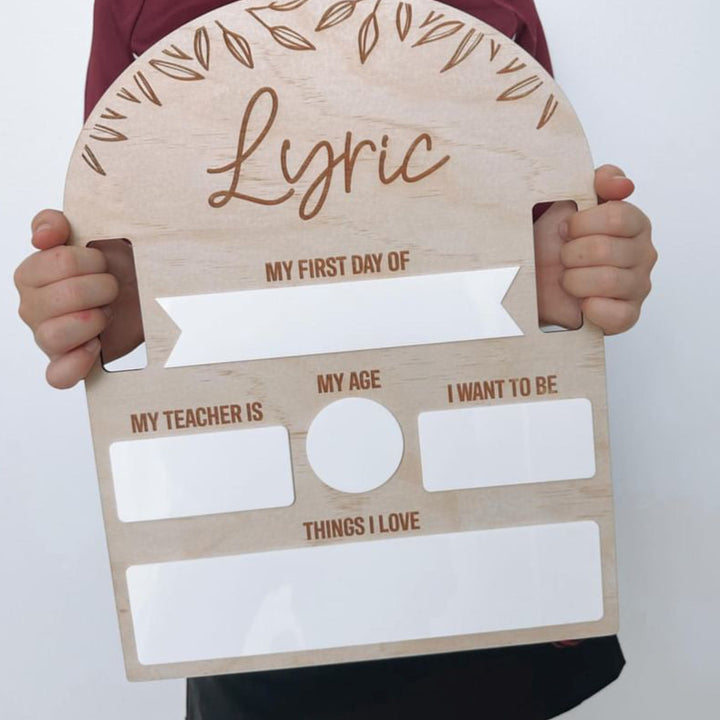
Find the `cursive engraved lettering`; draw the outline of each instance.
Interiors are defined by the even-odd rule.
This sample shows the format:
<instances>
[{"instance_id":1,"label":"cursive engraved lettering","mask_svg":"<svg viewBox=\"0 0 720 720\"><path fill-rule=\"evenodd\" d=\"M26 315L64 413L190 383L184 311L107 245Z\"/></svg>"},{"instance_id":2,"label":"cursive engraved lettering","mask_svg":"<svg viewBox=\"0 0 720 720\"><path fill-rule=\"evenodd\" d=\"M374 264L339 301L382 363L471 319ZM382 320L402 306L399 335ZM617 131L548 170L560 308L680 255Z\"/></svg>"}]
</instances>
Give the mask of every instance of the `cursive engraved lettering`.
<instances>
[{"instance_id":1,"label":"cursive engraved lettering","mask_svg":"<svg viewBox=\"0 0 720 720\"><path fill-rule=\"evenodd\" d=\"M293 173L290 169L289 155L293 144L287 137L282 141L280 151L280 168L284 181L290 186L294 186L307 176L309 183L300 200L298 212L301 219L310 220L322 210L329 194L336 168L342 165L345 193L350 194L357 161L362 151L367 155L378 153L378 146L370 138L355 142L352 131L346 131L343 149L338 155L330 140L322 139L314 145ZM262 87L252 96L243 115L238 140L236 158L228 164L206 170L211 174L233 173L229 188L209 195L208 203L214 208L222 208L233 198L264 205L279 205L290 199L295 193L295 188L291 187L281 196L269 199L259 197L238 191L243 165L261 146L270 132L279 112L279 99L276 91L269 87ZM388 185L400 179L406 183L419 182L437 171L451 158L447 155L423 170L411 174L409 167L420 147L424 146L425 153L429 154L433 148L433 141L429 133L421 133L410 143L399 166L391 172L387 172L389 140L389 135L383 135L378 160L378 179L384 185ZM266 95L270 101L270 111L257 137L248 143L248 128L258 103ZM312 165L316 174L308 173Z\"/></svg>"}]
</instances>

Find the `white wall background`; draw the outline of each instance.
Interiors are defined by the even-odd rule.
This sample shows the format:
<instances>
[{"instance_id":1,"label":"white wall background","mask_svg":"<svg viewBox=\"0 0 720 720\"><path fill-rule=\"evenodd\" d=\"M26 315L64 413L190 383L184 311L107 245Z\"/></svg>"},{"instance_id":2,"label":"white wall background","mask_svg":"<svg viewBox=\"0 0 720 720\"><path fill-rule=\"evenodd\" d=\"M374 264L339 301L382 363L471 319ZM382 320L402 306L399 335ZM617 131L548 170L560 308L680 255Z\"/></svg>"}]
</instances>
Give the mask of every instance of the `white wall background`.
<instances>
[{"instance_id":1,"label":"white wall background","mask_svg":"<svg viewBox=\"0 0 720 720\"><path fill-rule=\"evenodd\" d=\"M655 287L638 328L607 341L612 444L616 497L622 640L629 664L619 681L567 716L575 720L708 718L720 704L720 623L718 619L720 524L720 405L717 271L720 266L720 234L715 223L720 103L715 46L720 7L714 0L601 0L536 0L548 34L559 79L583 121L597 161L622 165L638 186L634 201L652 217L661 258L654 275ZM0 715L11 720L126 720L172 720L184 717L183 683L128 684L124 678L83 389L55 392L42 383L45 361L17 317L12 271L29 250L29 221L38 208L61 206L65 170L82 117L82 89L91 28L91 0L29 0L3 8L3 51L0 66L0 222L3 252L0 262L0 548L3 576L0 597Z\"/></svg>"}]
</instances>

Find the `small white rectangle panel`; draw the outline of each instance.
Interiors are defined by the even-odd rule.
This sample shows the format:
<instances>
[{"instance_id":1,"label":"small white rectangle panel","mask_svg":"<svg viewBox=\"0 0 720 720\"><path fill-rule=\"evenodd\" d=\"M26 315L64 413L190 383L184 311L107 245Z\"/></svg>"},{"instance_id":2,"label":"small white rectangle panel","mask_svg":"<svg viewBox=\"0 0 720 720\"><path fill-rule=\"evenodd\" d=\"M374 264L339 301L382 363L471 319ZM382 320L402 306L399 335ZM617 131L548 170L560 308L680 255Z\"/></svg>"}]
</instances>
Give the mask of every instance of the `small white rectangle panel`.
<instances>
[{"instance_id":1,"label":"small white rectangle panel","mask_svg":"<svg viewBox=\"0 0 720 720\"><path fill-rule=\"evenodd\" d=\"M116 442L109 448L118 514L121 521L128 522L164 519L290 506L294 501L294 486L287 428L277 426Z\"/></svg>"},{"instance_id":2,"label":"small white rectangle panel","mask_svg":"<svg viewBox=\"0 0 720 720\"><path fill-rule=\"evenodd\" d=\"M484 270L233 292L159 298L158 302L181 330L181 334L166 363L166 367L172 367L343 352L492 338L519 336L524 334L501 304L518 271L518 266Z\"/></svg>"},{"instance_id":3,"label":"small white rectangle panel","mask_svg":"<svg viewBox=\"0 0 720 720\"><path fill-rule=\"evenodd\" d=\"M378 540L128 567L127 576L132 619L139 662L149 665L345 647L597 621L604 616L599 527L592 521L567 523Z\"/></svg>"},{"instance_id":4,"label":"small white rectangle panel","mask_svg":"<svg viewBox=\"0 0 720 720\"><path fill-rule=\"evenodd\" d=\"M592 410L591 401L581 398L434 411L420 414L418 420L423 482L425 489L432 492L588 478L594 477L596 470Z\"/></svg>"}]
</instances>

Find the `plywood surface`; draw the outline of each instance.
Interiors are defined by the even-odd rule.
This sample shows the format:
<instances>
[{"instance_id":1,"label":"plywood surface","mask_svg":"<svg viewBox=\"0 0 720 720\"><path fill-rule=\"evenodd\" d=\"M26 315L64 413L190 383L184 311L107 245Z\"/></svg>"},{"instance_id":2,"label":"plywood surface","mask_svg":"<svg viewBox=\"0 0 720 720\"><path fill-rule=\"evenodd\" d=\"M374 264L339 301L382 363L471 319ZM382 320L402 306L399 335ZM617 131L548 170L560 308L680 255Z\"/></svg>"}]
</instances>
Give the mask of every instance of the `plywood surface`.
<instances>
[{"instance_id":1,"label":"plywood surface","mask_svg":"<svg viewBox=\"0 0 720 720\"><path fill-rule=\"evenodd\" d=\"M580 331L545 334L538 327L531 209L538 202L573 199L581 209L594 205L592 160L579 121L555 81L523 50L492 28L440 2L295 1L262 5L239 1L198 19L156 44L119 77L92 112L71 160L65 202L76 245L104 238L128 238L133 244L148 354L146 369L112 374L95 367L86 385L126 666L132 680L225 673L612 634L618 623L602 332L587 323ZM281 552L346 547L350 560L358 544L389 542L387 558L401 558L410 546L395 541L437 537L429 556L459 535L488 562L497 536L471 533L516 528L519 553L534 547L522 529L563 526L584 533L590 522L598 540L600 608L576 621L512 620L496 629L479 621L413 626L400 638L362 632L362 623L374 623L369 598L380 598L398 620L423 608L399 607L381 571L373 575L370 550L354 560L374 590L347 619L347 633L310 633L280 642L282 622L273 637L273 617L309 619L301 584L271 612L259 606L254 641L211 645L191 659L140 660L137 649L161 623L131 603L128 576L160 582L173 563L198 560L185 577L216 582L248 565L276 590L286 587L261 560L289 559ZM335 486L309 460L306 438L315 419L335 402L357 397L380 405L400 428L400 459L388 480L346 487L342 462L363 463L363 443L338 454L340 421L320 433L321 450L340 469ZM462 486L434 470L435 491L425 488L418 417L424 413L515 405L506 433L480 458L466 442ZM560 401L587 399L592 466L570 463L570 477L530 473L546 415L524 413L527 404ZM264 465L262 452L240 451L221 434L272 430L252 436L272 455L273 475L264 500L251 490ZM190 614L225 618L202 635L243 633L251 603L238 627L222 625L231 615L203 598ZM187 461L172 463L173 446L159 440L210 435L189 448ZM472 466L485 468L499 461L501 484L473 478ZM317 596L337 591L339 578L317 571ZM376 440L358 419L357 436L366 438L370 453L383 451L385 433ZM449 597L469 572L467 563L445 582ZM119 512L119 499L134 491L141 509ZM247 600L243 585L233 577L227 587ZM433 568L406 570L409 583ZM571 452L556 432L557 453ZM525 458L517 470L506 458ZM545 587L541 571L531 588Z\"/></svg>"}]
</instances>

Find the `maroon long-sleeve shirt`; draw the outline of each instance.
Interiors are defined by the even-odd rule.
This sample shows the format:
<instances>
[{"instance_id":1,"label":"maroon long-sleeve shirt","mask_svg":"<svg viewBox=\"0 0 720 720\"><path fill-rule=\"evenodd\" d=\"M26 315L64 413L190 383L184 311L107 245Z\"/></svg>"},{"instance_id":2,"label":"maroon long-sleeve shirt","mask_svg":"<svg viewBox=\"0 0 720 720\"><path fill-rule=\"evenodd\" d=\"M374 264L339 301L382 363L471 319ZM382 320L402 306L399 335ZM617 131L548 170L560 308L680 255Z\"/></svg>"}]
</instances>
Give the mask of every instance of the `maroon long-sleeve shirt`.
<instances>
[{"instance_id":1,"label":"maroon long-sleeve shirt","mask_svg":"<svg viewBox=\"0 0 720 720\"><path fill-rule=\"evenodd\" d=\"M487 720L546 720L572 708L614 680L623 668L624 658L616 637L590 639L578 644L546 644L331 666L193 679L188 680L187 720L399 720L458 720L472 717ZM85 110L86 117L107 88L135 59L164 36L202 14L228 4L233 0L95 0L93 41L86 83ZM449 3L491 25L518 43L552 73L552 68L546 40L533 0L454 0Z\"/></svg>"}]
</instances>

